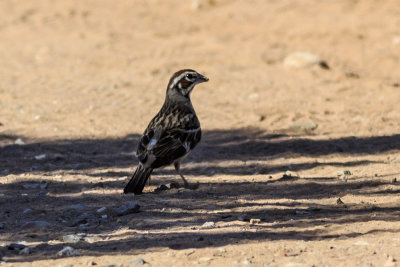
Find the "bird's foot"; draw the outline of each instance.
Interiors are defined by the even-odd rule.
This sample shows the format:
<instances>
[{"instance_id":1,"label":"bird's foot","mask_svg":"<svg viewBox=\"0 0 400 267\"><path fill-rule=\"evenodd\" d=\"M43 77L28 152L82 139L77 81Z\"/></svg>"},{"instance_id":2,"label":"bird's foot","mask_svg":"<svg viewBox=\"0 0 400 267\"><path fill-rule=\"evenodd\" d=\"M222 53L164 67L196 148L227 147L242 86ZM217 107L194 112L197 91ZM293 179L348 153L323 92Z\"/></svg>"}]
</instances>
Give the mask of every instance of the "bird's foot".
<instances>
[{"instance_id":1,"label":"bird's foot","mask_svg":"<svg viewBox=\"0 0 400 267\"><path fill-rule=\"evenodd\" d=\"M198 188L199 187L199 183L198 182L194 184L190 184L188 183L184 184L184 188L191 189L189 190L194 190Z\"/></svg>"}]
</instances>

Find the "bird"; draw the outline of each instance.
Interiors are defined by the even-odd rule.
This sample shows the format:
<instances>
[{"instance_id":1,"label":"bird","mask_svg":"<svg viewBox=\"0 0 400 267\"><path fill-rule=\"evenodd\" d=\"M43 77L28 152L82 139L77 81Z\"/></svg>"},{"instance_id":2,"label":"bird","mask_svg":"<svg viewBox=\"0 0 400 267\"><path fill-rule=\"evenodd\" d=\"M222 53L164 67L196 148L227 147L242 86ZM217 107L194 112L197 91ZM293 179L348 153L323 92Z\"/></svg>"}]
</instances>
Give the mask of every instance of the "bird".
<instances>
[{"instance_id":1,"label":"bird","mask_svg":"<svg viewBox=\"0 0 400 267\"><path fill-rule=\"evenodd\" d=\"M176 171L182 179L185 187L189 187L189 184L183 175L180 168L181 160L190 153L201 140L201 129L199 120L196 114L191 101L191 93L197 84L209 81L207 77L191 69L183 69L174 73L170 79L167 87L165 100L160 110L149 123L138 144L136 155L139 161L139 163L134 173L124 189L124 194L133 193L136 195L141 194L147 181L154 169L166 166L173 164Z\"/></svg>"}]
</instances>

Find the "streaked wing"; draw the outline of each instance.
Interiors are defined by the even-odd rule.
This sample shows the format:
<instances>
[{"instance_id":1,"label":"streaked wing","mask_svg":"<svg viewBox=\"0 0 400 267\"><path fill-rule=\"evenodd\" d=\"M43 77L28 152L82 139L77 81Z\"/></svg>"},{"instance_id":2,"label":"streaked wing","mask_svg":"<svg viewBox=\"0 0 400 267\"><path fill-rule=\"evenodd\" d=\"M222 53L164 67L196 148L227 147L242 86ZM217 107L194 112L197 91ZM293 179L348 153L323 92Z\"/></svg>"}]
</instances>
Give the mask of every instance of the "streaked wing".
<instances>
[{"instance_id":1,"label":"streaked wing","mask_svg":"<svg viewBox=\"0 0 400 267\"><path fill-rule=\"evenodd\" d=\"M140 161L144 163L149 157L154 158L154 160L150 165L155 168L171 164L176 160L184 156L200 141L201 135L200 128L194 130L172 129L166 130L158 134L157 132L149 131L149 134L143 136L138 149L138 156Z\"/></svg>"}]
</instances>

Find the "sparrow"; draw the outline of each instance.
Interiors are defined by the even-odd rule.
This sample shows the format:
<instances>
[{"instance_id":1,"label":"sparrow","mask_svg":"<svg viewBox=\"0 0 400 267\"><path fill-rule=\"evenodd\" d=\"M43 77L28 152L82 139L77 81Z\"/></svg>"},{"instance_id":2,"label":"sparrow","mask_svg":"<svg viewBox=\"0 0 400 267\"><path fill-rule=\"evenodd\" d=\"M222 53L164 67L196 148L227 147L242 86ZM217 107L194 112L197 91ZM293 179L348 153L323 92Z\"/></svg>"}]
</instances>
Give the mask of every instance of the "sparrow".
<instances>
[{"instance_id":1,"label":"sparrow","mask_svg":"<svg viewBox=\"0 0 400 267\"><path fill-rule=\"evenodd\" d=\"M124 189L125 194L130 193L141 194L146 182L154 169L174 164L175 169L182 179L185 187L189 187L189 184L181 172L180 167L181 160L190 153L201 140L201 131L199 119L197 117L190 98L191 93L195 85L208 81L209 79L203 75L191 69L183 69L173 74L168 83L165 100L161 109L149 123L139 142L136 154L138 158L139 162L136 170Z\"/></svg>"}]
</instances>

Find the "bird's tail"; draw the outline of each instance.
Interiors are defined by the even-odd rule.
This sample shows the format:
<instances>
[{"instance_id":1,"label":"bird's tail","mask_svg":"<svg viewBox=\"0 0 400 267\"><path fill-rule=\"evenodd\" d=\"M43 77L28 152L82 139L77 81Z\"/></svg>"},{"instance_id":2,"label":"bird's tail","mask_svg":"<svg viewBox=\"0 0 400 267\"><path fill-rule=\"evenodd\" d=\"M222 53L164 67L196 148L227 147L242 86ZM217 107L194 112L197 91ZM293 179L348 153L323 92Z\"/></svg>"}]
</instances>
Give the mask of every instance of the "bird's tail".
<instances>
[{"instance_id":1,"label":"bird's tail","mask_svg":"<svg viewBox=\"0 0 400 267\"><path fill-rule=\"evenodd\" d=\"M151 174L153 169L151 168L146 168L141 164L140 163L132 177L124 189L124 193L126 194L128 193L141 194L145 185L146 182Z\"/></svg>"}]
</instances>

